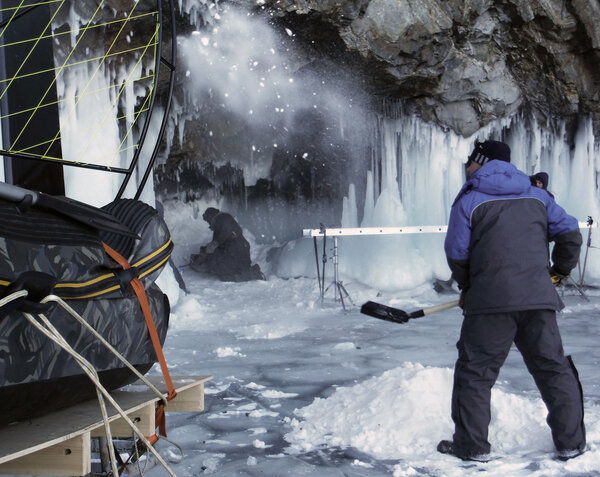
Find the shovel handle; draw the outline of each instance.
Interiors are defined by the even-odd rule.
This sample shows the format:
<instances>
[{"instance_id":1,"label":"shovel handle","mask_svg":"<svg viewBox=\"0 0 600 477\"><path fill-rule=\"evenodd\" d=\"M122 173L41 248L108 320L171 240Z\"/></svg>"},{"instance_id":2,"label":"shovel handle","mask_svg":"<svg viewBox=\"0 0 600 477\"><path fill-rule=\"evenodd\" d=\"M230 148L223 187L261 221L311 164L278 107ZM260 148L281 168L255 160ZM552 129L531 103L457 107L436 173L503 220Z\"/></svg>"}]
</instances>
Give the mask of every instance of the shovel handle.
<instances>
[{"instance_id":1,"label":"shovel handle","mask_svg":"<svg viewBox=\"0 0 600 477\"><path fill-rule=\"evenodd\" d=\"M423 316L442 311L455 307L459 305L459 300L455 300L450 302L438 305L423 309L422 312L423 312Z\"/></svg>"},{"instance_id":2,"label":"shovel handle","mask_svg":"<svg viewBox=\"0 0 600 477\"><path fill-rule=\"evenodd\" d=\"M28 196L32 196L32 202L34 205L37 201L39 196L36 192L13 185L2 182L0 182L0 198L2 198L12 202L20 202Z\"/></svg>"}]
</instances>

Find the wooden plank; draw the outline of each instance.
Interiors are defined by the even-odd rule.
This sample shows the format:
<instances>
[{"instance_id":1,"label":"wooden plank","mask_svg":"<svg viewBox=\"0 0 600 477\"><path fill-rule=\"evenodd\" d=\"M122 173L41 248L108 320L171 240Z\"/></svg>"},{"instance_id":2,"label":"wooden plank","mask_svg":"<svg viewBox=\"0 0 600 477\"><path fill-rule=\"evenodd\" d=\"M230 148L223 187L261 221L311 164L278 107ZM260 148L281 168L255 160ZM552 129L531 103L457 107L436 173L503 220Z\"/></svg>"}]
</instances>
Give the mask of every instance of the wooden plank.
<instances>
[{"instance_id":1,"label":"wooden plank","mask_svg":"<svg viewBox=\"0 0 600 477\"><path fill-rule=\"evenodd\" d=\"M168 412L200 412L204 410L204 383L213 378L210 376L198 376L194 377L172 377L173 385L177 391L177 395L174 399L167 403L165 410ZM166 392L166 386L162 376L147 377L153 385L154 385L160 390Z\"/></svg>"},{"instance_id":2,"label":"wooden plank","mask_svg":"<svg viewBox=\"0 0 600 477\"><path fill-rule=\"evenodd\" d=\"M26 422L22 422L0 428L0 463L5 462L60 443L97 428L103 424L100 408L97 400L91 400ZM116 391L111 394L120 406L128 412L134 412L148 403L156 400L155 394L149 391L134 393ZM107 403L107 409L110 416L109 420L114 420L120 417L112 406Z\"/></svg>"},{"instance_id":3,"label":"wooden plank","mask_svg":"<svg viewBox=\"0 0 600 477\"><path fill-rule=\"evenodd\" d=\"M0 428L0 464L19 458L64 442L103 426L102 417L98 401L94 399L29 421L25 421ZM127 413L134 413L151 403L155 404L158 399L155 393L149 390L146 385L135 384L110 393L116 401ZM209 376L193 376L191 377L173 377L174 386L178 392L197 386L199 381L203 383L213 377ZM167 390L161 377L149 377L166 398ZM115 409L107 403L110 422L120 418Z\"/></svg>"},{"instance_id":4,"label":"wooden plank","mask_svg":"<svg viewBox=\"0 0 600 477\"><path fill-rule=\"evenodd\" d=\"M136 426L144 436L148 436L154 434L155 430L155 402L151 402L138 409L135 411L126 413L129 418ZM121 416L110 423L111 433L113 437L133 437L133 431L127 422ZM105 437L106 435L104 423L92 431L92 437Z\"/></svg>"},{"instance_id":5,"label":"wooden plank","mask_svg":"<svg viewBox=\"0 0 600 477\"><path fill-rule=\"evenodd\" d=\"M195 386L179 391L177 395L173 400L169 401L165 409L168 412L200 412L204 410L204 382L198 382Z\"/></svg>"},{"instance_id":6,"label":"wooden plank","mask_svg":"<svg viewBox=\"0 0 600 477\"><path fill-rule=\"evenodd\" d=\"M196 386L201 383L204 383L212 379L212 376L174 376L176 377L171 377L173 384L178 393L180 392ZM147 379L163 393L166 398L167 393L167 388L162 376L146 376ZM139 381L136 384L140 385L141 381Z\"/></svg>"},{"instance_id":7,"label":"wooden plank","mask_svg":"<svg viewBox=\"0 0 600 477\"><path fill-rule=\"evenodd\" d=\"M67 440L29 455L15 459L0 465L0 474L41 474L49 476L82 476L91 473L91 444L90 433L86 432Z\"/></svg>"}]
</instances>

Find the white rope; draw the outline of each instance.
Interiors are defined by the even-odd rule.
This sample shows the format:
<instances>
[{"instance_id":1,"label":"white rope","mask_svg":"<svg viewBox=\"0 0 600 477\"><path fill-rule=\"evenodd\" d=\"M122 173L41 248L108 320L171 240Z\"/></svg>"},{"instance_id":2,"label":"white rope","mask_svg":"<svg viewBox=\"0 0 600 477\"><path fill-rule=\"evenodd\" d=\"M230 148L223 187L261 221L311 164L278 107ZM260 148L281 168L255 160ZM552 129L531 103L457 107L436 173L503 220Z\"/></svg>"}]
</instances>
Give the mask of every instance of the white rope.
<instances>
[{"instance_id":1,"label":"white rope","mask_svg":"<svg viewBox=\"0 0 600 477\"><path fill-rule=\"evenodd\" d=\"M85 327L118 358L142 381L162 400L165 405L167 404L165 399L163 393L159 390L141 373L107 341L85 320L69 305L59 297L55 295L47 295L40 303L56 302L61 306L73 317L81 324Z\"/></svg>"},{"instance_id":2,"label":"white rope","mask_svg":"<svg viewBox=\"0 0 600 477\"><path fill-rule=\"evenodd\" d=\"M31 314L23 313L36 327L57 344L75 358L86 373L92 380L96 386L97 390L108 400L118 413L147 447L171 476L176 477L168 465L136 426L108 392L101 384L95 370L91 364L71 347L43 314L37 316L42 320L49 330L44 329L35 319ZM116 459L109 428L107 434L107 438L111 443L109 447L111 454L114 476L118 475L116 468Z\"/></svg>"},{"instance_id":3,"label":"white rope","mask_svg":"<svg viewBox=\"0 0 600 477\"><path fill-rule=\"evenodd\" d=\"M134 447L138 472L140 476L143 476L145 471L148 464L148 459L146 459L144 469L141 468L140 458L138 446L134 435Z\"/></svg>"},{"instance_id":4,"label":"white rope","mask_svg":"<svg viewBox=\"0 0 600 477\"><path fill-rule=\"evenodd\" d=\"M149 462L149 458L146 458L143 469L142 470L141 463L141 456L139 453L138 444L135 440L135 435L134 437L134 449L136 458L136 462L135 463L137 468L138 474L142 477L144 476L144 472L147 470Z\"/></svg>"},{"instance_id":5,"label":"white rope","mask_svg":"<svg viewBox=\"0 0 600 477\"><path fill-rule=\"evenodd\" d=\"M33 326L49 338L73 357L95 385L105 426L111 461L113 476L119 476L116 464L116 459L108 417L104 400L105 397L138 437L143 441L147 449L152 453L171 476L176 477L174 473L169 466L108 392L101 384L97 373L92 364L75 351L47 318L44 314L39 314L38 318L44 323L45 327L40 324L33 315L23 312L23 314ZM0 299L0 308L18 298L28 296L27 290L21 290ZM63 307L73 316L81 322L85 321L74 310L65 303ZM50 294L41 302L55 301L60 303L61 299ZM85 322L87 328L96 331ZM116 354L124 360L115 350ZM162 393L159 392L162 400Z\"/></svg>"},{"instance_id":6,"label":"white rope","mask_svg":"<svg viewBox=\"0 0 600 477\"><path fill-rule=\"evenodd\" d=\"M4 306L14 300L18 298L23 297L28 295L28 291L26 290L20 290L18 291L13 293L1 299L0 300L0 308Z\"/></svg>"},{"instance_id":7,"label":"white rope","mask_svg":"<svg viewBox=\"0 0 600 477\"><path fill-rule=\"evenodd\" d=\"M118 470L116 464L116 457L114 451L114 447L106 407L101 391L103 389L96 371L91 364L79 354L74 351L71 347L43 314L37 315L47 328L38 323L33 315L23 312L23 315L29 320L32 325L70 354L74 358L96 386L96 390L102 414L108 445L113 475L118 475Z\"/></svg>"},{"instance_id":8,"label":"white rope","mask_svg":"<svg viewBox=\"0 0 600 477\"><path fill-rule=\"evenodd\" d=\"M127 468L135 464L136 465L138 474L143 477L146 470L149 464L150 460L148 457L145 461L143 470L141 467L141 457L142 457L139 453L138 447L134 440L134 451L136 459L135 461L127 465ZM157 436L158 440L162 440L166 441L177 448L179 450L181 457L177 460L171 459L171 462L177 464L182 462L185 457L184 451L182 446L170 439L164 436ZM132 437L135 439L135 436Z\"/></svg>"},{"instance_id":9,"label":"white rope","mask_svg":"<svg viewBox=\"0 0 600 477\"><path fill-rule=\"evenodd\" d=\"M174 446L180 451L181 455L180 459L173 463L178 463L182 462L185 457L184 451L182 446L164 436L162 436L159 438L168 442Z\"/></svg>"}]
</instances>

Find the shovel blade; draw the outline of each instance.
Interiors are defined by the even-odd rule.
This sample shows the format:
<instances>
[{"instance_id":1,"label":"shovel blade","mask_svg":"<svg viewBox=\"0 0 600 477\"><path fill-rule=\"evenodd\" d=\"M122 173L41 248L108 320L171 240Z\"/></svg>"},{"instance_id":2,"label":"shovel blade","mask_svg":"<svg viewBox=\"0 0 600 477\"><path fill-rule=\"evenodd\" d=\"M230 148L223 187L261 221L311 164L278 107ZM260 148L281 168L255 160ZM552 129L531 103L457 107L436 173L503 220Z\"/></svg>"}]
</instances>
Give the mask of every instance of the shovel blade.
<instances>
[{"instance_id":1,"label":"shovel blade","mask_svg":"<svg viewBox=\"0 0 600 477\"><path fill-rule=\"evenodd\" d=\"M401 310L371 301L368 301L361 306L361 313L370 316L387 321L398 323L406 323L409 319L408 314L402 310Z\"/></svg>"}]
</instances>

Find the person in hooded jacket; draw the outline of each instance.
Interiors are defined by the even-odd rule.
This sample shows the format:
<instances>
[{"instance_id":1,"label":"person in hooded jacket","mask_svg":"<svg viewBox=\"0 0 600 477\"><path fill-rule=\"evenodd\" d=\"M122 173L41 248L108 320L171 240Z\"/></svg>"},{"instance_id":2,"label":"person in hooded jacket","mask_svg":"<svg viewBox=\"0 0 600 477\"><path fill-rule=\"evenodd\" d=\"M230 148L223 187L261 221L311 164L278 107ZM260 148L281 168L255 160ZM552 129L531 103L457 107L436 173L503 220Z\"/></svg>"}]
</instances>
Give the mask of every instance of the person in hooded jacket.
<instances>
[{"instance_id":1,"label":"person in hooded jacket","mask_svg":"<svg viewBox=\"0 0 600 477\"><path fill-rule=\"evenodd\" d=\"M544 172L539 172L535 174L530 176L529 177L532 185L545 190L550 196L554 198L554 195L547 189L549 182L549 177L548 173Z\"/></svg>"},{"instance_id":2,"label":"person in hooded jacket","mask_svg":"<svg viewBox=\"0 0 600 477\"><path fill-rule=\"evenodd\" d=\"M209 224L209 228L213 231L213 238L207 245L200 247L200 253L191 256L191 266L195 271L207 273L217 276L222 281L230 281L239 282L260 279L265 279L258 264L252 265L250 254L250 245L244 237L240 226L231 214L223 212L210 206L203 214L203 219Z\"/></svg>"},{"instance_id":3,"label":"person in hooded jacket","mask_svg":"<svg viewBox=\"0 0 600 477\"><path fill-rule=\"evenodd\" d=\"M586 440L583 418L583 397L577 371L570 357L565 357L555 314L564 307L553 283L552 274L564 280L577 263L582 240L577 220L565 212L545 190L532 186L530 178L510 163L510 148L505 143L489 140L476 145L466 164L467 180L452 205L445 244L445 253L454 278L460 289L464 317L458 344L458 358L455 365L451 415L455 425L453 441L443 440L438 445L438 451L456 456L464 460L485 461L489 459L490 445L488 441L491 390L513 342L522 355L528 370L532 375L548 410L547 420L559 459L565 460L584 453ZM550 267L548 241L554 241Z\"/></svg>"}]
</instances>

